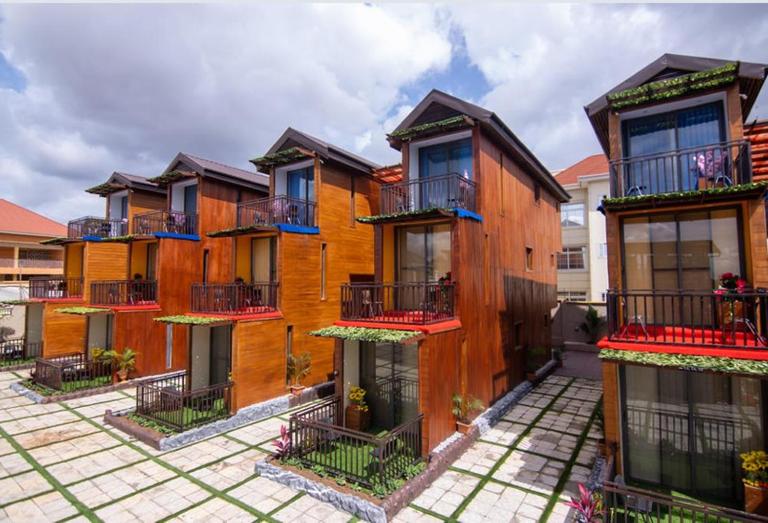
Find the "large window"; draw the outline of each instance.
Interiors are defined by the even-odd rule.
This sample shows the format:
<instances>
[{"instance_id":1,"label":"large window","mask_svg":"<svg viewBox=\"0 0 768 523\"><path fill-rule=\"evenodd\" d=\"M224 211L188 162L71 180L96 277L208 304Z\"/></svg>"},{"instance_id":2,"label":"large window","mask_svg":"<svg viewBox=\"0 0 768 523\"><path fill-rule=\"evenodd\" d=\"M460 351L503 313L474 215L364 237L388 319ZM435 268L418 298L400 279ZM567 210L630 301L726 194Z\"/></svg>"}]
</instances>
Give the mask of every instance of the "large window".
<instances>
[{"instance_id":1,"label":"large window","mask_svg":"<svg viewBox=\"0 0 768 523\"><path fill-rule=\"evenodd\" d=\"M557 295L559 301L576 302L587 302L587 291L558 290Z\"/></svg>"},{"instance_id":2,"label":"large window","mask_svg":"<svg viewBox=\"0 0 768 523\"><path fill-rule=\"evenodd\" d=\"M433 282L442 279L450 279L451 265L451 247L450 224L440 224L403 227L397 228L398 281L405 283L424 282Z\"/></svg>"},{"instance_id":3,"label":"large window","mask_svg":"<svg viewBox=\"0 0 768 523\"><path fill-rule=\"evenodd\" d=\"M585 259L585 254L586 248L582 246L580 247L564 247L562 252L558 253L557 260L557 266L558 270L582 270L586 268Z\"/></svg>"},{"instance_id":4,"label":"large window","mask_svg":"<svg viewBox=\"0 0 768 523\"><path fill-rule=\"evenodd\" d=\"M359 385L367 391L366 401L370 406L373 426L389 429L413 419L419 414L418 388L418 350L416 344L400 344L361 342L360 351Z\"/></svg>"},{"instance_id":5,"label":"large window","mask_svg":"<svg viewBox=\"0 0 768 523\"><path fill-rule=\"evenodd\" d=\"M419 177L424 178L449 174L457 173L469 179L472 179L472 147L471 138L457 140L419 148Z\"/></svg>"},{"instance_id":6,"label":"large window","mask_svg":"<svg viewBox=\"0 0 768 523\"><path fill-rule=\"evenodd\" d=\"M738 454L744 451L765 449L762 391L763 387L759 379L708 373L697 373L651 367L625 366L622 370L622 409L624 444L625 474L629 479L689 493L714 501L732 501L741 497L740 467Z\"/></svg>"},{"instance_id":7,"label":"large window","mask_svg":"<svg viewBox=\"0 0 768 523\"><path fill-rule=\"evenodd\" d=\"M563 228L578 227L583 227L585 223L585 207L584 203L570 203L561 205L561 224Z\"/></svg>"},{"instance_id":8,"label":"large window","mask_svg":"<svg viewBox=\"0 0 768 523\"><path fill-rule=\"evenodd\" d=\"M311 201L315 201L314 186L314 170L312 166L304 168L289 171L286 173L287 187L287 195L292 198Z\"/></svg>"}]
</instances>

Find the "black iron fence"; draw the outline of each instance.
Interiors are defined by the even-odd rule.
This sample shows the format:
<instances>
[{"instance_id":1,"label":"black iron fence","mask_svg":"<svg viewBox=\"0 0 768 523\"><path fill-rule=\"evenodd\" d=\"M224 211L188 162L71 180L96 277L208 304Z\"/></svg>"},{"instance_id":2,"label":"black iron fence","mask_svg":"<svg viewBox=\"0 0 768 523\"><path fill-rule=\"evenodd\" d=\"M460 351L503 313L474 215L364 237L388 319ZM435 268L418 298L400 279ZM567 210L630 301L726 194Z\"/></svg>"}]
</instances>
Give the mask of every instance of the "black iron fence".
<instances>
[{"instance_id":1,"label":"black iron fence","mask_svg":"<svg viewBox=\"0 0 768 523\"><path fill-rule=\"evenodd\" d=\"M197 234L197 215L189 214L179 211L152 211L134 216L133 221L133 234L144 236L153 235L157 233L169 233L191 235Z\"/></svg>"},{"instance_id":2,"label":"black iron fence","mask_svg":"<svg viewBox=\"0 0 768 523\"><path fill-rule=\"evenodd\" d=\"M231 395L233 383L229 382L192 390L190 388L186 373L182 372L174 375L143 382L137 386L136 403L136 413L154 421L175 431L180 432L221 419L229 417L231 406Z\"/></svg>"},{"instance_id":3,"label":"black iron fence","mask_svg":"<svg viewBox=\"0 0 768 523\"><path fill-rule=\"evenodd\" d=\"M91 288L90 303L96 305L140 305L156 302L157 285L155 280L114 280L110 281L99 281L91 283Z\"/></svg>"},{"instance_id":4,"label":"black iron fence","mask_svg":"<svg viewBox=\"0 0 768 523\"><path fill-rule=\"evenodd\" d=\"M687 522L723 523L738 522L768 522L768 518L734 509L703 503L695 500L679 497L674 497L656 492L618 484L611 482L605 482L603 488L603 499L605 514L603 520L610 523L621 522L670 522L674 521Z\"/></svg>"},{"instance_id":5,"label":"black iron fence","mask_svg":"<svg viewBox=\"0 0 768 523\"><path fill-rule=\"evenodd\" d=\"M644 343L686 345L702 345L746 349L765 349L768 345L768 293L761 291L720 294L716 291L708 292L644 290L609 290L607 294L607 315L609 339L614 341Z\"/></svg>"},{"instance_id":6,"label":"black iron fence","mask_svg":"<svg viewBox=\"0 0 768 523\"><path fill-rule=\"evenodd\" d=\"M335 396L290 416L291 457L298 459L308 467L319 465L327 471L369 488L403 478L410 467L422 461L422 446L421 435L423 414L380 436L348 429L343 426L342 400L340 396Z\"/></svg>"},{"instance_id":7,"label":"black iron fence","mask_svg":"<svg viewBox=\"0 0 768 523\"><path fill-rule=\"evenodd\" d=\"M691 148L680 149L658 154L636 156L610 162L611 197L618 197L692 191L750 183L752 179L752 168L750 142L746 139Z\"/></svg>"},{"instance_id":8,"label":"black iron fence","mask_svg":"<svg viewBox=\"0 0 768 523\"><path fill-rule=\"evenodd\" d=\"M454 318L455 292L455 284L450 282L420 282L418 283L385 283L363 284L352 283L342 285L341 292L342 309L341 316L343 320L379 322L383 323L428 324L448 320Z\"/></svg>"},{"instance_id":9,"label":"black iron fence","mask_svg":"<svg viewBox=\"0 0 768 523\"><path fill-rule=\"evenodd\" d=\"M0 341L0 362L11 363L15 361L29 359L39 357L42 351L42 342L27 342L25 337L19 337L17 338L7 339Z\"/></svg>"},{"instance_id":10,"label":"black iron fence","mask_svg":"<svg viewBox=\"0 0 768 523\"><path fill-rule=\"evenodd\" d=\"M450 173L444 175L417 179L408 181L385 185L381 187L380 198L381 214L390 214L432 209L451 209L458 208L474 212L477 212L476 199L476 184L459 173Z\"/></svg>"},{"instance_id":11,"label":"black iron fence","mask_svg":"<svg viewBox=\"0 0 768 523\"><path fill-rule=\"evenodd\" d=\"M29 281L29 297L36 299L50 299L81 298L83 295L83 278L47 277L32 277Z\"/></svg>"},{"instance_id":12,"label":"black iron fence","mask_svg":"<svg viewBox=\"0 0 768 523\"><path fill-rule=\"evenodd\" d=\"M113 359L105 360L89 359L86 354L78 353L69 355L46 359L38 358L35 363L35 369L32 375L33 381L38 384L56 390L68 392L111 384L114 367Z\"/></svg>"},{"instance_id":13,"label":"black iron fence","mask_svg":"<svg viewBox=\"0 0 768 523\"><path fill-rule=\"evenodd\" d=\"M238 203L237 209L237 226L242 227L263 225L268 226L279 224L288 224L304 226L315 226L315 202L310 200L294 198L282 195Z\"/></svg>"},{"instance_id":14,"label":"black iron fence","mask_svg":"<svg viewBox=\"0 0 768 523\"><path fill-rule=\"evenodd\" d=\"M85 237L112 238L128 235L128 222L124 219L115 219L87 216L68 222L67 235L68 239L79 239Z\"/></svg>"},{"instance_id":15,"label":"black iron fence","mask_svg":"<svg viewBox=\"0 0 768 523\"><path fill-rule=\"evenodd\" d=\"M239 283L217 284L208 283L192 285L191 312L199 312L229 314L253 314L277 311L277 302L278 282L258 282L256 283Z\"/></svg>"}]
</instances>

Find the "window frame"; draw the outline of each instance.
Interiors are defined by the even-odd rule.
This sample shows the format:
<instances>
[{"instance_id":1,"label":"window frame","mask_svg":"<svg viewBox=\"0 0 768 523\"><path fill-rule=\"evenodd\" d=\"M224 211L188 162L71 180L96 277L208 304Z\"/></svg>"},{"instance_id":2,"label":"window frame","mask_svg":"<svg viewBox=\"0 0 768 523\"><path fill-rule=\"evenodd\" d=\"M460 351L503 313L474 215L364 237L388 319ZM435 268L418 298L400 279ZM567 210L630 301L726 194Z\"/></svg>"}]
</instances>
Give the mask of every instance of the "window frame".
<instances>
[{"instance_id":1,"label":"window frame","mask_svg":"<svg viewBox=\"0 0 768 523\"><path fill-rule=\"evenodd\" d=\"M583 245L579 246L564 246L561 252L557 253L557 270L563 272L584 272L588 270L587 257L587 247ZM582 267L571 267L571 260L570 256L573 255L575 250L580 250L582 257ZM567 261L568 259L567 267L562 267L560 262L563 255Z\"/></svg>"},{"instance_id":2,"label":"window frame","mask_svg":"<svg viewBox=\"0 0 768 523\"><path fill-rule=\"evenodd\" d=\"M581 201L579 202L573 202L563 203L560 208L560 224L563 229L572 229L583 228L587 226L586 211L586 202ZM566 210L570 207L574 207L575 206L581 206L581 219L582 223L578 225L567 225L564 223L566 214L569 218L572 214Z\"/></svg>"}]
</instances>

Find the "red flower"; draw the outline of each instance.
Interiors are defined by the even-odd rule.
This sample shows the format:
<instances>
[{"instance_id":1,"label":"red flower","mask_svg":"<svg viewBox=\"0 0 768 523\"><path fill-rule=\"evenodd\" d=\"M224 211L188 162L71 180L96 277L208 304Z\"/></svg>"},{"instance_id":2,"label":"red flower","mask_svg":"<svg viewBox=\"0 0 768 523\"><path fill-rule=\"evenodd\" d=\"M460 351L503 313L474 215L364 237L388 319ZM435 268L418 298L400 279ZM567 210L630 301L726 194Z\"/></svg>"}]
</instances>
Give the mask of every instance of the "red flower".
<instances>
[{"instance_id":1,"label":"red flower","mask_svg":"<svg viewBox=\"0 0 768 523\"><path fill-rule=\"evenodd\" d=\"M736 287L740 290L741 290L747 287L748 284L746 280L741 278L736 281Z\"/></svg>"},{"instance_id":2,"label":"red flower","mask_svg":"<svg viewBox=\"0 0 768 523\"><path fill-rule=\"evenodd\" d=\"M715 291L714 289L714 294L720 295L724 295L726 293L725 289L716 289Z\"/></svg>"},{"instance_id":3,"label":"red flower","mask_svg":"<svg viewBox=\"0 0 768 523\"><path fill-rule=\"evenodd\" d=\"M723 273L720 278L723 279L732 279L734 278L734 274L730 272L725 272L727 273Z\"/></svg>"}]
</instances>

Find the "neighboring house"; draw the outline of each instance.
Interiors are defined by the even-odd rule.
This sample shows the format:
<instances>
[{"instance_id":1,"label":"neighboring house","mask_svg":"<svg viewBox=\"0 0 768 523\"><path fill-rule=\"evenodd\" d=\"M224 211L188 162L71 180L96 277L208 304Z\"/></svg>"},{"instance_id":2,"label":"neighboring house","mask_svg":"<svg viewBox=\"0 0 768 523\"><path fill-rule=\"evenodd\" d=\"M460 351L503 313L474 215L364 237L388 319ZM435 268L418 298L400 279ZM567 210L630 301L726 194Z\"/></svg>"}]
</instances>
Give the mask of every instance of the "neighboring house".
<instances>
[{"instance_id":1,"label":"neighboring house","mask_svg":"<svg viewBox=\"0 0 768 523\"><path fill-rule=\"evenodd\" d=\"M608 247L608 337L600 342L603 373L605 438L618 449L615 466L628 482L686 494L708 502L739 506L744 497L739 453L766 449L766 415L768 383L764 369L768 354L768 260L764 200L766 191L765 144L749 147L747 118L765 80L767 65L666 54L584 108L610 161L610 198L604 202ZM724 272L740 276L747 283L740 288L719 289Z\"/></svg>"},{"instance_id":2,"label":"neighboring house","mask_svg":"<svg viewBox=\"0 0 768 523\"><path fill-rule=\"evenodd\" d=\"M60 276L63 272L63 251L62 247L41 245L40 241L66 235L66 227L61 224L23 207L4 199L0 199L0 281L13 281L28 280L34 276Z\"/></svg>"},{"instance_id":3,"label":"neighboring house","mask_svg":"<svg viewBox=\"0 0 768 523\"><path fill-rule=\"evenodd\" d=\"M597 154L588 157L555 174L556 179L571 196L570 202L561 204L560 211L563 248L557 259L558 277L558 299L562 301L596 302L605 303L605 293L608 286L606 238L605 231L605 218L598 209L603 199L609 194L608 171L608 162L605 154Z\"/></svg>"},{"instance_id":4,"label":"neighboring house","mask_svg":"<svg viewBox=\"0 0 768 523\"><path fill-rule=\"evenodd\" d=\"M311 466L314 459L326 460L321 464L363 484L396 480L409 462L425 455L457 430L451 396L476 397L489 406L524 380L524 359L528 348L550 347L550 312L556 303L556 255L560 250L558 205L568 200L568 194L495 113L433 89L388 137L391 146L402 153L402 168L383 168L375 173L381 184L376 215L357 215L358 227L374 229L369 251L375 254L373 283L351 278L341 288L340 319L313 334L336 339L336 389L338 395L290 418L295 455ZM371 425L387 431L379 438L360 431L348 394L353 386L365 388ZM363 452L351 465L332 460L345 458L344 445L373 446L372 457ZM311 445L336 439L335 433L341 434L335 449L313 454ZM317 418L331 424L317 425ZM384 476L375 479L373 470Z\"/></svg>"}]
</instances>

